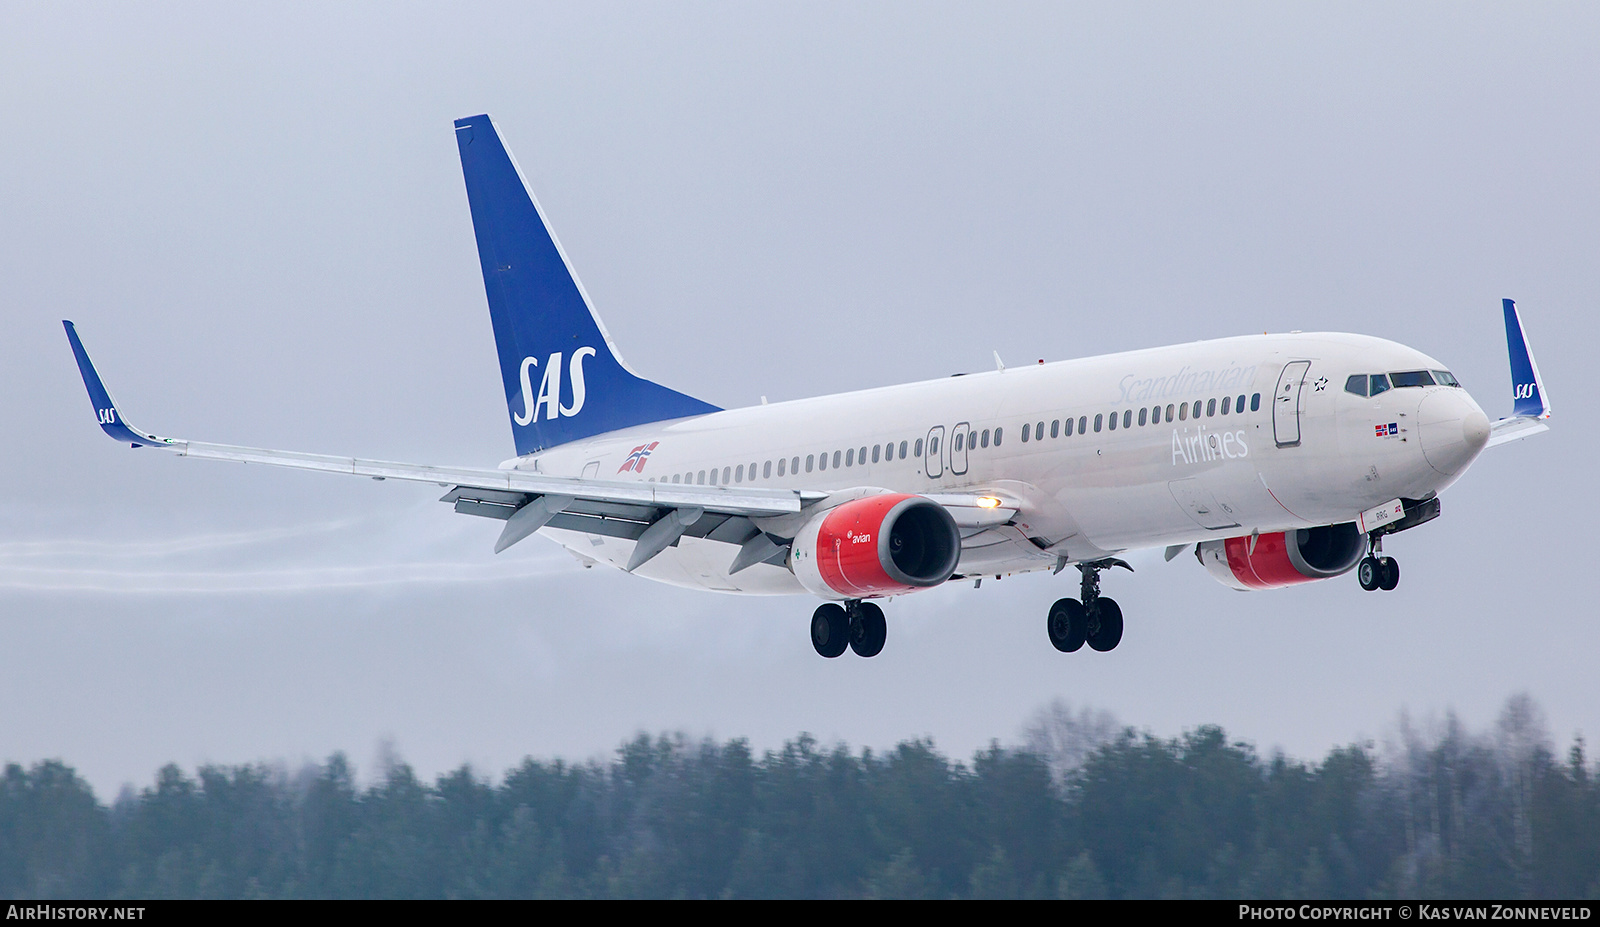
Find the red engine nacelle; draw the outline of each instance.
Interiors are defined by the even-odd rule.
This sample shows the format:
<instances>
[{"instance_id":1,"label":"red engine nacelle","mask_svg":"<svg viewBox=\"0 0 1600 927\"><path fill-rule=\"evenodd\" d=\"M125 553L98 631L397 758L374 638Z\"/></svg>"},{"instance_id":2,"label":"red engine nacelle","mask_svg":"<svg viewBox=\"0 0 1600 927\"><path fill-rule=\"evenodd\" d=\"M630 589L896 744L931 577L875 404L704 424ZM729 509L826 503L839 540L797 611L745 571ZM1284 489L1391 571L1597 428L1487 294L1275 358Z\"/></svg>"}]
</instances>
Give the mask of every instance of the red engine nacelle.
<instances>
[{"instance_id":1,"label":"red engine nacelle","mask_svg":"<svg viewBox=\"0 0 1600 927\"><path fill-rule=\"evenodd\" d=\"M942 506L923 496L887 493L844 503L817 515L803 526L792 543L791 564L795 575L807 590L827 599L893 596L940 584L953 574L960 556L960 535L952 517Z\"/></svg>"},{"instance_id":2,"label":"red engine nacelle","mask_svg":"<svg viewBox=\"0 0 1600 927\"><path fill-rule=\"evenodd\" d=\"M1199 543L1196 552L1200 561L1219 582L1242 591L1273 588L1324 579L1343 574L1354 568L1365 553L1364 539L1354 522L1261 535L1254 539L1253 552L1251 536L1244 536Z\"/></svg>"}]
</instances>

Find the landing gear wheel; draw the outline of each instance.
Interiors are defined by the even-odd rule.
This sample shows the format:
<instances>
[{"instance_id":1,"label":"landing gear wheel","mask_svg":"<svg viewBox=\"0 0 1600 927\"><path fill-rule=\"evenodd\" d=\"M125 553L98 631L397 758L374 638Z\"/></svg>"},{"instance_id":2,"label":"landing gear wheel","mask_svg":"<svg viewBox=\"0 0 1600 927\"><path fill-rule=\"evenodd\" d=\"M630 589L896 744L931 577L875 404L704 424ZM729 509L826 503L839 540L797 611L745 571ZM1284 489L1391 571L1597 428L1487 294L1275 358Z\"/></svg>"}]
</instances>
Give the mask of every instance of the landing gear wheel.
<instances>
[{"instance_id":1,"label":"landing gear wheel","mask_svg":"<svg viewBox=\"0 0 1600 927\"><path fill-rule=\"evenodd\" d=\"M1371 556L1367 556L1360 561L1357 570L1359 584L1362 589L1368 591L1374 591L1380 588L1385 572L1380 565L1378 558Z\"/></svg>"},{"instance_id":2,"label":"landing gear wheel","mask_svg":"<svg viewBox=\"0 0 1600 927\"><path fill-rule=\"evenodd\" d=\"M1061 652L1074 652L1080 649L1087 639L1087 615L1081 603L1075 599L1063 598L1054 603L1048 614L1047 623L1047 631L1052 645Z\"/></svg>"},{"instance_id":3,"label":"landing gear wheel","mask_svg":"<svg viewBox=\"0 0 1600 927\"><path fill-rule=\"evenodd\" d=\"M1386 591L1391 591L1397 587L1400 575L1398 564L1393 558L1386 556L1378 559L1381 574L1378 584L1380 588Z\"/></svg>"},{"instance_id":4,"label":"landing gear wheel","mask_svg":"<svg viewBox=\"0 0 1600 927\"><path fill-rule=\"evenodd\" d=\"M849 646L859 657L872 657L881 652L886 640L886 622L881 607L867 601L858 604L850 617L849 628L850 639Z\"/></svg>"},{"instance_id":5,"label":"landing gear wheel","mask_svg":"<svg viewBox=\"0 0 1600 927\"><path fill-rule=\"evenodd\" d=\"M1123 632L1123 619L1121 609L1114 600L1103 596L1098 598L1096 605L1098 612L1098 626L1088 635L1087 642L1093 650L1104 652L1114 649L1120 642Z\"/></svg>"},{"instance_id":6,"label":"landing gear wheel","mask_svg":"<svg viewBox=\"0 0 1600 927\"><path fill-rule=\"evenodd\" d=\"M827 603L818 607L814 612L811 624L811 636L813 645L819 655L828 658L836 658L843 654L849 645L850 629L850 621L843 607L833 603Z\"/></svg>"}]
</instances>

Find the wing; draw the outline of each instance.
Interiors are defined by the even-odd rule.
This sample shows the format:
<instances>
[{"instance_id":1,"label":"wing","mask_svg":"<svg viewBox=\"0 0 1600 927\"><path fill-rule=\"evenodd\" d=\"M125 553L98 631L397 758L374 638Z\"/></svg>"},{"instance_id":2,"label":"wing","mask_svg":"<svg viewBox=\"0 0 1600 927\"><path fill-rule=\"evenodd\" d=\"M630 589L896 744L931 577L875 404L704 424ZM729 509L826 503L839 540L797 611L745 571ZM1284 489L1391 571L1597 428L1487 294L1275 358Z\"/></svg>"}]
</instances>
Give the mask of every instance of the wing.
<instances>
[{"instance_id":1,"label":"wing","mask_svg":"<svg viewBox=\"0 0 1600 927\"><path fill-rule=\"evenodd\" d=\"M165 448L183 456L368 477L433 483L451 488L440 501L452 503L457 512L501 519L507 522L495 547L497 553L546 526L630 539L637 542L630 571L685 536L711 538L747 546L760 534L750 519L799 514L805 505L825 499L824 493L795 490L717 487L553 477L515 469L482 469L434 466L218 444L152 435L128 423L109 393L69 320L63 323L101 428L112 438L132 445ZM774 544L766 559L784 548Z\"/></svg>"}]
</instances>

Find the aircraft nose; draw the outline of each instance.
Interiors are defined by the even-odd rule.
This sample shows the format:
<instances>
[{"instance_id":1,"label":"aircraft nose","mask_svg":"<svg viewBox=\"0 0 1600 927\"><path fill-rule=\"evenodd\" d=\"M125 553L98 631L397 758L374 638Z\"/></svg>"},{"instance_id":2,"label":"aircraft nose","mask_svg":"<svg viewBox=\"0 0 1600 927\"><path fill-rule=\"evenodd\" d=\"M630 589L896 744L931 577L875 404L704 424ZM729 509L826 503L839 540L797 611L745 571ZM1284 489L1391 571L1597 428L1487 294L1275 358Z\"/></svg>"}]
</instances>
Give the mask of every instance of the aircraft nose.
<instances>
[{"instance_id":1,"label":"aircraft nose","mask_svg":"<svg viewBox=\"0 0 1600 927\"><path fill-rule=\"evenodd\" d=\"M1424 398L1418 410L1419 440L1425 457L1431 467L1443 475L1453 476L1472 462L1487 444L1490 426L1486 415L1463 389L1451 388L1437 391Z\"/></svg>"}]
</instances>

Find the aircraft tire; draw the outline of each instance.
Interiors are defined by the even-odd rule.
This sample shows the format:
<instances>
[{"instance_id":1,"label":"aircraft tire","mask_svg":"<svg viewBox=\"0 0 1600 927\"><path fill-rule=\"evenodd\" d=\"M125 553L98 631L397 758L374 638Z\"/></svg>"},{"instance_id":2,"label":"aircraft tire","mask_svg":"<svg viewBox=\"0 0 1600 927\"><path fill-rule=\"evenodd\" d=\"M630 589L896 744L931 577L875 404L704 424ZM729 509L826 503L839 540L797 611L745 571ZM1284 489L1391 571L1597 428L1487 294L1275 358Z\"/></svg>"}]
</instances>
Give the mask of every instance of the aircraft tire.
<instances>
[{"instance_id":1,"label":"aircraft tire","mask_svg":"<svg viewBox=\"0 0 1600 927\"><path fill-rule=\"evenodd\" d=\"M1392 591L1397 587L1400 576L1400 572L1396 559L1389 557L1384 557L1379 559L1380 570L1379 587L1386 591Z\"/></svg>"},{"instance_id":2,"label":"aircraft tire","mask_svg":"<svg viewBox=\"0 0 1600 927\"><path fill-rule=\"evenodd\" d=\"M1078 600L1064 597L1053 604L1047 616L1047 632L1053 647L1062 652L1075 652L1083 646L1087 637L1087 618L1084 608Z\"/></svg>"},{"instance_id":3,"label":"aircraft tire","mask_svg":"<svg viewBox=\"0 0 1600 927\"><path fill-rule=\"evenodd\" d=\"M850 648L860 657L873 657L880 653L886 642L886 621L882 609L873 602L860 602L850 622Z\"/></svg>"},{"instance_id":4,"label":"aircraft tire","mask_svg":"<svg viewBox=\"0 0 1600 927\"><path fill-rule=\"evenodd\" d=\"M813 645L819 655L828 658L836 658L843 654L849 645L850 631L850 621L843 607L834 603L825 603L817 608L814 612L811 624L811 636Z\"/></svg>"},{"instance_id":5,"label":"aircraft tire","mask_svg":"<svg viewBox=\"0 0 1600 927\"><path fill-rule=\"evenodd\" d=\"M1357 570L1358 583L1363 590L1372 591L1379 589L1385 573L1377 557L1367 556L1360 561Z\"/></svg>"},{"instance_id":6,"label":"aircraft tire","mask_svg":"<svg viewBox=\"0 0 1600 927\"><path fill-rule=\"evenodd\" d=\"M1123 635L1123 619L1121 609L1114 600L1106 597L1100 597L1096 603L1098 611L1099 625L1095 632L1089 636L1087 642L1092 649L1101 652L1107 652L1117 647Z\"/></svg>"}]
</instances>

